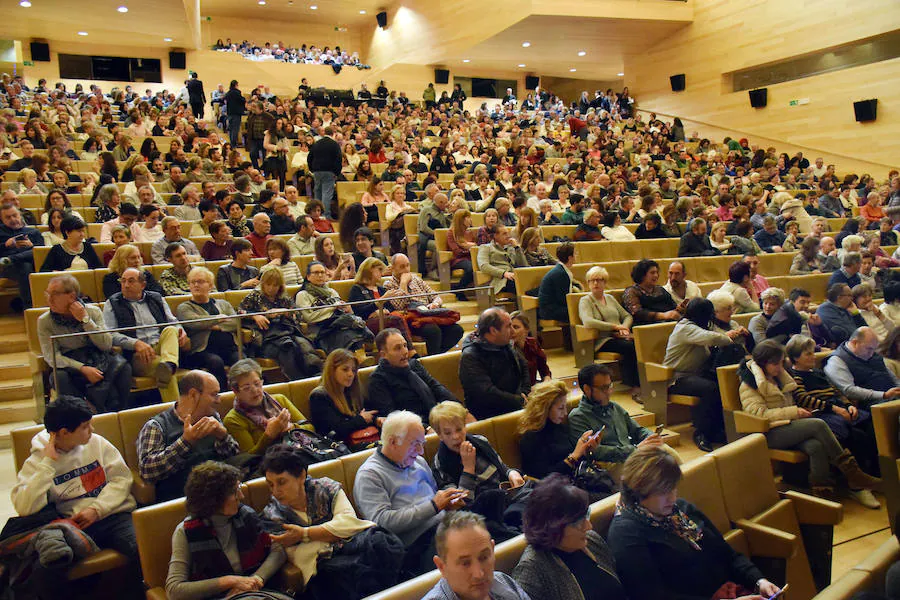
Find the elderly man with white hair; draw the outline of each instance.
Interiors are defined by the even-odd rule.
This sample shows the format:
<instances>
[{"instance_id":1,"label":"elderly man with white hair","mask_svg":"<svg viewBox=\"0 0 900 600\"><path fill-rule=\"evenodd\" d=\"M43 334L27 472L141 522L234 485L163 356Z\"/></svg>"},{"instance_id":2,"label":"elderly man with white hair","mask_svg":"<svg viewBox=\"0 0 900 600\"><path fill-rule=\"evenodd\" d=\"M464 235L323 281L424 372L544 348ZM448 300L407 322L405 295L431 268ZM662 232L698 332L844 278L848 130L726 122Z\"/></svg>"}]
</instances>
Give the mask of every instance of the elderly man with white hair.
<instances>
[{"instance_id":1,"label":"elderly man with white hair","mask_svg":"<svg viewBox=\"0 0 900 600\"><path fill-rule=\"evenodd\" d=\"M382 424L381 439L382 445L361 465L356 474L353 492L355 502L362 517L373 522L397 535L406 547L404 570L418 574L431 569L431 558L434 554L434 537L437 526L444 511L463 508L467 493L464 489L448 488L439 491L430 467L424 457L425 429L420 417L412 412L403 410L390 413Z\"/></svg>"},{"instance_id":2,"label":"elderly man with white hair","mask_svg":"<svg viewBox=\"0 0 900 600\"><path fill-rule=\"evenodd\" d=\"M847 398L863 408L900 397L900 379L888 369L882 357L876 351L879 345L878 337L872 329L866 326L857 328L851 335L849 340L841 344L826 360L824 370L829 382Z\"/></svg>"},{"instance_id":3,"label":"elderly man with white hair","mask_svg":"<svg viewBox=\"0 0 900 600\"><path fill-rule=\"evenodd\" d=\"M549 192L546 183L542 182L538 182L535 186L535 195L531 196L527 199L526 205L540 215L540 205L542 200L549 199Z\"/></svg>"}]
</instances>

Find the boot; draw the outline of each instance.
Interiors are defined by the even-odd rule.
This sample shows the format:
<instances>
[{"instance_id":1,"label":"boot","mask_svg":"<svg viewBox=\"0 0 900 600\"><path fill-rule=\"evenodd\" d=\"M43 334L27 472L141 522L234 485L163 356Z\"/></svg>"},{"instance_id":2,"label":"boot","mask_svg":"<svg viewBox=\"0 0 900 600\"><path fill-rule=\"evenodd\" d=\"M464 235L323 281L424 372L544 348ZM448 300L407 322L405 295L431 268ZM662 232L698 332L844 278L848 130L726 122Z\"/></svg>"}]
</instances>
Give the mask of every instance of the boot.
<instances>
[{"instance_id":1,"label":"boot","mask_svg":"<svg viewBox=\"0 0 900 600\"><path fill-rule=\"evenodd\" d=\"M835 465L842 473L845 477L850 488L853 489L871 489L879 487L882 483L882 479L873 477L865 473L859 466L854 456L845 448L842 453L835 459Z\"/></svg>"}]
</instances>

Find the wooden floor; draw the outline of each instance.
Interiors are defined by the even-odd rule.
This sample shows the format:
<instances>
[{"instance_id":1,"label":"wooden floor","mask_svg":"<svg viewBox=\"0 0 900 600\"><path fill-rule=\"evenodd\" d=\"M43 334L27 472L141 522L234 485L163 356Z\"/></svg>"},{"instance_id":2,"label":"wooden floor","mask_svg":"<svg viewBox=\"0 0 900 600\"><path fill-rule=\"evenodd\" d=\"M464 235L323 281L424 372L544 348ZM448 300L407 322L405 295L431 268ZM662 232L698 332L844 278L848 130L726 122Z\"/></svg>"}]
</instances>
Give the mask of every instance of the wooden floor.
<instances>
[{"instance_id":1,"label":"wooden floor","mask_svg":"<svg viewBox=\"0 0 900 600\"><path fill-rule=\"evenodd\" d=\"M833 558L832 578L836 579L869 554L890 536L888 517L886 509L874 510L868 509L849 499L839 499L844 507L844 521L836 527L834 534L835 544ZM12 453L10 449L1 449L0 454L0 522L4 522L10 517L15 516L10 497L10 492L15 482ZM548 354L548 363L554 377L572 377L576 375L572 355L561 350L550 350ZM681 433L681 444L677 450L686 462L702 455L702 451L694 445L691 438L692 428L687 424L667 427ZM639 408L628 395L621 391L616 391L613 398L631 412L636 412ZM883 503L884 497L878 497Z\"/></svg>"}]
</instances>

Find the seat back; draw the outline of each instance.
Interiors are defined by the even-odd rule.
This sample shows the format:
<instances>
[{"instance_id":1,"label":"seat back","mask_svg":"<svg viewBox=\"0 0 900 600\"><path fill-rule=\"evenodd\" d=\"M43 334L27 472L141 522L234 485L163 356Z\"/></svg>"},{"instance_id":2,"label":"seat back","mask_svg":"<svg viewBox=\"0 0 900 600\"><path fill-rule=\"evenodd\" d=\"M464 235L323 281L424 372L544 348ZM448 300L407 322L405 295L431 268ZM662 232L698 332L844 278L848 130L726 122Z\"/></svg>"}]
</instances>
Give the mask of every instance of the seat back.
<instances>
[{"instance_id":1,"label":"seat back","mask_svg":"<svg viewBox=\"0 0 900 600\"><path fill-rule=\"evenodd\" d=\"M675 326L675 322L666 322L657 324L637 326L633 328L634 340L638 363L650 362L657 363L662 363L665 356L668 340Z\"/></svg>"},{"instance_id":2,"label":"seat back","mask_svg":"<svg viewBox=\"0 0 900 600\"><path fill-rule=\"evenodd\" d=\"M704 455L682 466L682 478L678 485L678 495L701 509L720 532L724 535L731 527L722 491L722 485L716 467L715 459L709 455Z\"/></svg>"},{"instance_id":3,"label":"seat back","mask_svg":"<svg viewBox=\"0 0 900 600\"><path fill-rule=\"evenodd\" d=\"M459 376L460 350L421 358L420 363L428 372L433 377L447 388L456 398L462 402L464 397L463 391Z\"/></svg>"},{"instance_id":4,"label":"seat back","mask_svg":"<svg viewBox=\"0 0 900 600\"><path fill-rule=\"evenodd\" d=\"M495 548L495 563L494 570L510 574L518 563L521 556L527 546L527 542L524 535L519 535L513 538L499 544Z\"/></svg>"},{"instance_id":5,"label":"seat back","mask_svg":"<svg viewBox=\"0 0 900 600\"><path fill-rule=\"evenodd\" d=\"M162 403L118 412L117 414L123 442L123 456L127 465L137 471L139 463L137 449L137 443L141 429L149 419L173 406L175 403Z\"/></svg>"},{"instance_id":6,"label":"seat back","mask_svg":"<svg viewBox=\"0 0 900 600\"><path fill-rule=\"evenodd\" d=\"M517 297L525 296L528 291L539 287L543 278L552 268L551 266L541 266L537 267L523 267L515 269L515 277L516 293Z\"/></svg>"},{"instance_id":7,"label":"seat back","mask_svg":"<svg viewBox=\"0 0 900 600\"><path fill-rule=\"evenodd\" d=\"M718 367L717 372L723 409L727 411L739 411L743 408L740 400L739 391L740 382L737 373L738 365L731 365L723 367Z\"/></svg>"},{"instance_id":8,"label":"seat back","mask_svg":"<svg viewBox=\"0 0 900 600\"><path fill-rule=\"evenodd\" d=\"M29 280L33 302L33 306L36 308L47 306L45 294L46 289L51 279L63 273L57 272L50 272L42 273L36 272L29 275ZM89 270L66 271L65 273L73 276L78 281L82 296L87 296L93 300L98 298L96 283L93 271ZM35 247L36 250L41 247Z\"/></svg>"},{"instance_id":9,"label":"seat back","mask_svg":"<svg viewBox=\"0 0 900 600\"><path fill-rule=\"evenodd\" d=\"M492 418L494 433L494 448L502 458L505 464L514 469L521 469L522 463L519 445L519 438L518 429L519 421L524 411L520 410Z\"/></svg>"},{"instance_id":10,"label":"seat back","mask_svg":"<svg viewBox=\"0 0 900 600\"><path fill-rule=\"evenodd\" d=\"M768 448L765 437L761 434L751 434L717 449L712 453L720 480L728 518L733 522L739 519L751 518L771 507L779 501L779 496L774 483L774 475L769 457Z\"/></svg>"},{"instance_id":11,"label":"seat back","mask_svg":"<svg viewBox=\"0 0 900 600\"><path fill-rule=\"evenodd\" d=\"M186 516L185 501L183 497L136 510L133 514L133 521L144 581L150 589L164 587L168 571L169 562L172 551L172 536L177 526Z\"/></svg>"},{"instance_id":12,"label":"seat back","mask_svg":"<svg viewBox=\"0 0 900 600\"><path fill-rule=\"evenodd\" d=\"M289 393L287 394L296 408L307 417L311 415L309 399L310 394L320 383L321 377L313 377L289 382Z\"/></svg>"},{"instance_id":13,"label":"seat back","mask_svg":"<svg viewBox=\"0 0 900 600\"><path fill-rule=\"evenodd\" d=\"M616 493L591 505L591 522L594 530L603 537L607 537L609 526L615 513L616 505L619 499L620 495Z\"/></svg>"}]
</instances>

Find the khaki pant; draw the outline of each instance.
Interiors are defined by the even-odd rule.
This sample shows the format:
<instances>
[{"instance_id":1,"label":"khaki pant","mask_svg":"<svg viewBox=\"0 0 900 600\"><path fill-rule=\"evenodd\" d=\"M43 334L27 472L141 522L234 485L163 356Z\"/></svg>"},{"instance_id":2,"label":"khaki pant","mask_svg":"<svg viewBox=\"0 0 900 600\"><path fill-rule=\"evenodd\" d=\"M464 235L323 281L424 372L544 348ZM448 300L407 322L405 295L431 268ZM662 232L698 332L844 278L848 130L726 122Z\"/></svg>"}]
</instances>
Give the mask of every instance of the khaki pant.
<instances>
[{"instance_id":1,"label":"khaki pant","mask_svg":"<svg viewBox=\"0 0 900 600\"><path fill-rule=\"evenodd\" d=\"M163 327L158 341L152 346L156 356L151 362L147 363L138 359L136 354L132 360L133 371L136 376L155 376L157 366L162 362L172 363L177 366L179 362L179 347L178 343L179 327ZM175 402L178 398L177 382L174 375L167 385L159 388L160 394L163 402Z\"/></svg>"}]
</instances>

